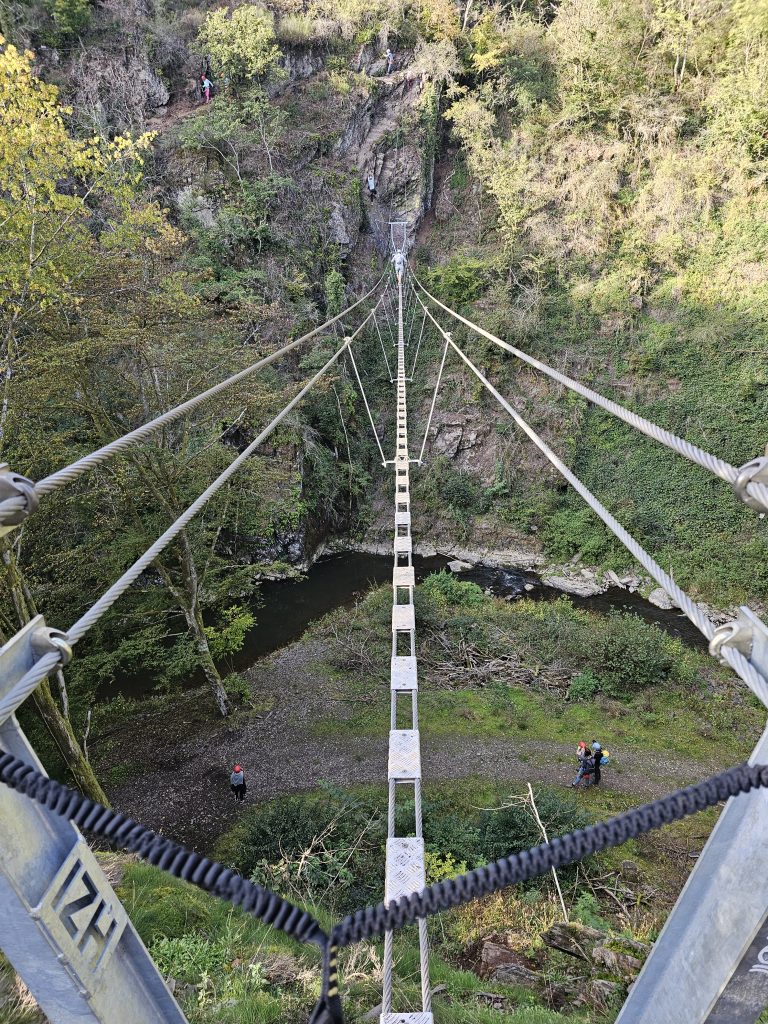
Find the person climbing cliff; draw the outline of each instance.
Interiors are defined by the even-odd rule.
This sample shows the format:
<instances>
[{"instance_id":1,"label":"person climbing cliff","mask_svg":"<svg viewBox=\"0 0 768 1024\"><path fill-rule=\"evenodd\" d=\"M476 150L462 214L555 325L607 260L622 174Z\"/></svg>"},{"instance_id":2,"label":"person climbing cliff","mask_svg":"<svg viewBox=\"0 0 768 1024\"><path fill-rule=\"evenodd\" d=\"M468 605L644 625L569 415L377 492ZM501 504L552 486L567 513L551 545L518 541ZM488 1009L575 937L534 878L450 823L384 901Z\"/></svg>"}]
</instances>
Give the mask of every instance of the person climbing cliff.
<instances>
[{"instance_id":1,"label":"person climbing cliff","mask_svg":"<svg viewBox=\"0 0 768 1024\"><path fill-rule=\"evenodd\" d=\"M387 69L386 73L388 75L392 73L394 62L394 55L390 47L388 47L386 53Z\"/></svg>"},{"instance_id":2,"label":"person climbing cliff","mask_svg":"<svg viewBox=\"0 0 768 1024\"><path fill-rule=\"evenodd\" d=\"M367 186L370 200L373 201L377 194L376 187L375 176L373 172L369 172L367 175Z\"/></svg>"},{"instance_id":3,"label":"person climbing cliff","mask_svg":"<svg viewBox=\"0 0 768 1024\"><path fill-rule=\"evenodd\" d=\"M246 783L243 769L238 763L234 767L230 777L230 786L235 798L236 803L244 800L246 792Z\"/></svg>"}]
</instances>

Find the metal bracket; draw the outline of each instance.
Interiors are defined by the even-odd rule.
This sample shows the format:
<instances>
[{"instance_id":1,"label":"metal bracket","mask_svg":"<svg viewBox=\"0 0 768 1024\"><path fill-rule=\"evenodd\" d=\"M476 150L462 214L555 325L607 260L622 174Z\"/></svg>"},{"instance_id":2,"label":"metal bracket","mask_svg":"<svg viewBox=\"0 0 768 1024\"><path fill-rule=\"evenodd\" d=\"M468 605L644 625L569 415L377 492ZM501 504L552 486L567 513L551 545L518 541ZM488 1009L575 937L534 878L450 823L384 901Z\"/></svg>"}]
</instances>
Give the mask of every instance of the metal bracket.
<instances>
[{"instance_id":1,"label":"metal bracket","mask_svg":"<svg viewBox=\"0 0 768 1024\"><path fill-rule=\"evenodd\" d=\"M736 619L717 628L709 645L709 653L723 663L721 648L725 646L733 647L746 657L768 681L768 627L748 606L740 606Z\"/></svg>"},{"instance_id":2,"label":"metal bracket","mask_svg":"<svg viewBox=\"0 0 768 1024\"><path fill-rule=\"evenodd\" d=\"M748 492L748 486L752 483L759 483L768 486L768 455L757 457L744 465L739 469L737 477L732 486L734 493L749 507L763 513L768 512L768 505Z\"/></svg>"},{"instance_id":3,"label":"metal bracket","mask_svg":"<svg viewBox=\"0 0 768 1024\"><path fill-rule=\"evenodd\" d=\"M24 522L29 515L35 511L39 503L39 498L35 490L34 482L18 473L13 472L6 463L0 463L0 537L5 535Z\"/></svg>"},{"instance_id":4,"label":"metal bracket","mask_svg":"<svg viewBox=\"0 0 768 1024\"><path fill-rule=\"evenodd\" d=\"M22 794L0 784L0 947L51 1021L74 1024L186 1024L184 1016L151 959L94 856L72 823ZM0 650L0 702L42 656L54 649L66 658L71 652L64 633L47 627L42 616L35 617ZM12 713L0 725L0 747L40 770L44 770Z\"/></svg>"}]
</instances>

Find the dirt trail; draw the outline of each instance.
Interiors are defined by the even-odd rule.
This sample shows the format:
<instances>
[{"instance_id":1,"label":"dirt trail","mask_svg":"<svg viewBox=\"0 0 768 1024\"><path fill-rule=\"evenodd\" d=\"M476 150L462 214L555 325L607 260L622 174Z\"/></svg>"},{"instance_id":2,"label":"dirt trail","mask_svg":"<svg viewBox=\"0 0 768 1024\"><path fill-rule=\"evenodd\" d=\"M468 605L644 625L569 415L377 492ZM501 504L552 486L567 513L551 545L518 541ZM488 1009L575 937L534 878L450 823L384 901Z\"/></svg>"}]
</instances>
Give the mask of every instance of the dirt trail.
<instances>
[{"instance_id":1,"label":"dirt trail","mask_svg":"<svg viewBox=\"0 0 768 1024\"><path fill-rule=\"evenodd\" d=\"M99 756L99 743L94 752L102 770L106 763L140 766L141 776L109 790L114 806L145 824L200 851L210 852L218 837L233 824L242 805L235 805L229 791L229 773L235 760L245 765L248 785L248 804L313 788L323 781L344 785L371 782L384 784L387 768L387 735L313 734L315 724L336 714L342 720L351 714L355 704L339 699L338 685L312 666L324 654L319 642L303 640L258 663L248 673L256 704L266 709L212 724L209 698L205 691L194 691L174 701L173 711L141 713L110 735L109 759ZM473 777L549 784L568 788L575 767L572 744L510 738L430 736L427 727L422 732L422 764L425 783ZM646 752L622 751L621 764L609 769L604 780L612 791L635 794L639 800L652 798L695 780L718 767L666 755L649 758Z\"/></svg>"}]
</instances>

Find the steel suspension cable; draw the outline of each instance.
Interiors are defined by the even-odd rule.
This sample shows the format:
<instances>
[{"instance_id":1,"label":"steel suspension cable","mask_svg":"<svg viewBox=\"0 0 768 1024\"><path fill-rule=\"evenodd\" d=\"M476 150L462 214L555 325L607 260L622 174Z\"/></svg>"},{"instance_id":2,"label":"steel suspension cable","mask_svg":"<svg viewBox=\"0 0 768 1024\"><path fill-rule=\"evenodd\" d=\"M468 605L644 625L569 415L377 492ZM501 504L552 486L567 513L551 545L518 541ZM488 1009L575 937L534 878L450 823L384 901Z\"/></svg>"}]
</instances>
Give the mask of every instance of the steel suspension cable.
<instances>
[{"instance_id":1,"label":"steel suspension cable","mask_svg":"<svg viewBox=\"0 0 768 1024\"><path fill-rule=\"evenodd\" d=\"M411 369L409 379L413 381L415 371L417 363L424 332L424 330L427 318L425 309L420 332L415 355Z\"/></svg>"},{"instance_id":2,"label":"steel suspension cable","mask_svg":"<svg viewBox=\"0 0 768 1024\"><path fill-rule=\"evenodd\" d=\"M378 322L374 312L373 319L384 358L388 375L391 383L393 379L389 362L386 352Z\"/></svg>"},{"instance_id":3,"label":"steel suspension cable","mask_svg":"<svg viewBox=\"0 0 768 1024\"><path fill-rule=\"evenodd\" d=\"M270 422L246 448L90 608L64 635L65 646L77 643L101 618L181 532L207 503L228 481L255 450L274 430L350 346L352 340L348 337L337 351L298 393ZM66 651L45 654L6 695L0 702L0 724L21 705L40 683L66 656Z\"/></svg>"},{"instance_id":4,"label":"steel suspension cable","mask_svg":"<svg viewBox=\"0 0 768 1024\"><path fill-rule=\"evenodd\" d=\"M330 326L336 323L368 299L377 290L385 275L383 273L372 289L343 311L299 338L214 386L84 457L44 478L33 485L38 496L48 494L73 481L81 475L106 461L115 455L139 443L161 428L177 420L204 402L243 380L260 369L270 364L315 337Z\"/></svg>"},{"instance_id":5,"label":"steel suspension cable","mask_svg":"<svg viewBox=\"0 0 768 1024\"><path fill-rule=\"evenodd\" d=\"M638 561L660 585L706 638L711 641L715 633L716 628L702 607L690 598L618 521L496 389L429 312L429 316L439 331L486 388L546 457ZM733 647L724 645L719 654L753 691L764 704L768 705L768 682L749 661L746 657Z\"/></svg>"},{"instance_id":6,"label":"steel suspension cable","mask_svg":"<svg viewBox=\"0 0 768 1024\"><path fill-rule=\"evenodd\" d=\"M636 429L717 476L733 487L739 497L745 500L744 492L758 504L754 506L768 512L768 484L747 480L744 475L757 468L756 464L765 462L761 458L738 468L609 399L504 341L450 308L428 292L415 275L411 275L419 288L431 301L470 329L566 387L625 422Z\"/></svg>"},{"instance_id":7,"label":"steel suspension cable","mask_svg":"<svg viewBox=\"0 0 768 1024\"><path fill-rule=\"evenodd\" d=\"M348 351L361 394L367 411L372 431L381 455L382 466L386 465L386 459L374 422L365 391L352 350L350 345Z\"/></svg>"},{"instance_id":8,"label":"steel suspension cable","mask_svg":"<svg viewBox=\"0 0 768 1024\"><path fill-rule=\"evenodd\" d=\"M418 461L420 466L423 464L423 458L436 403L448 352L450 336L446 334L446 341L443 351L441 363L433 396L429 415L421 448Z\"/></svg>"}]
</instances>

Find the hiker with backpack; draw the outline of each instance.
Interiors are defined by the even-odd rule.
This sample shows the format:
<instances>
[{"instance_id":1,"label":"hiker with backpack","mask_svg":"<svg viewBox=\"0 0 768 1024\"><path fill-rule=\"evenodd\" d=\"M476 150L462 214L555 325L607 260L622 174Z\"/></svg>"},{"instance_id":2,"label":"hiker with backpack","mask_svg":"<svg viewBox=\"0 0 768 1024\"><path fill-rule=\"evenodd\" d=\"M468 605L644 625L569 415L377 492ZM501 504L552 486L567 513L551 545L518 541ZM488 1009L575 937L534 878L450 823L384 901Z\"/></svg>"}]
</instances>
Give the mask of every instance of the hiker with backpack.
<instances>
[{"instance_id":1,"label":"hiker with backpack","mask_svg":"<svg viewBox=\"0 0 768 1024\"><path fill-rule=\"evenodd\" d=\"M371 202L376 196L376 189L375 176L372 171L367 174L367 184L369 195Z\"/></svg>"},{"instance_id":2,"label":"hiker with backpack","mask_svg":"<svg viewBox=\"0 0 768 1024\"><path fill-rule=\"evenodd\" d=\"M602 745L597 741L592 740L591 749L595 764L594 771L594 785L600 784L601 778L601 767L605 767L609 762L610 755L608 751L602 748Z\"/></svg>"}]
</instances>

